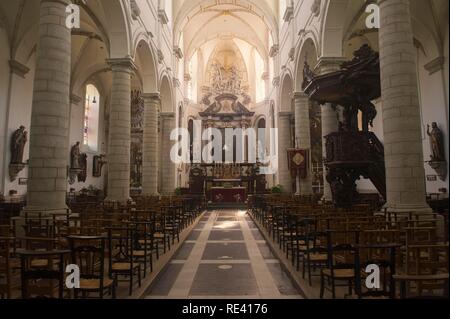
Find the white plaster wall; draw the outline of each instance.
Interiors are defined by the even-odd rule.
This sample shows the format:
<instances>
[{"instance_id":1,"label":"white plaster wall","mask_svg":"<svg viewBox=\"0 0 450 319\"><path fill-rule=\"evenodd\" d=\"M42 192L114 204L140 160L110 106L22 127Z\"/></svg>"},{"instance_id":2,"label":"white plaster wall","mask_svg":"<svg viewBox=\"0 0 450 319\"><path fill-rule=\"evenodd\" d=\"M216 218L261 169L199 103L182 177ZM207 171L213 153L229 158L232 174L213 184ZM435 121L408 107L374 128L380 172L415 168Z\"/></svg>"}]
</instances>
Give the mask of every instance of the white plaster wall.
<instances>
[{"instance_id":1,"label":"white plaster wall","mask_svg":"<svg viewBox=\"0 0 450 319\"><path fill-rule=\"evenodd\" d=\"M68 192L72 187L76 191L93 186L98 189L103 190L105 185L106 166L103 167L102 173L102 177L98 178L93 177L93 159L95 155L106 154L106 147L105 149L106 141L105 127L106 125L104 116L105 110L105 104L107 101L104 94L100 93L99 128L99 143L98 141L99 148L97 152L90 151L87 147L83 146L81 148L81 152L88 154L87 165L87 179L85 183L80 183L77 181L72 185L68 185ZM79 141L82 143L83 139L83 126L85 93L85 89L82 90L84 91L76 92L79 97L83 99L77 104L71 103L71 108L70 131L69 142L70 148ZM67 157L70 161L70 152Z\"/></svg>"},{"instance_id":2,"label":"white plaster wall","mask_svg":"<svg viewBox=\"0 0 450 319\"><path fill-rule=\"evenodd\" d=\"M10 180L8 172L8 164L10 160L10 137L21 125L25 126L28 133L28 140L31 123L31 116L34 75L34 57L29 61L30 72L26 74L25 79L14 74L12 75L11 90L11 96L9 106L9 113L7 118L8 122L6 144L5 142L6 151L5 176L5 187L4 192L7 196L11 190L16 190L19 195L25 195L27 191L27 185L19 185L19 178L28 178L28 168L26 167L17 177L16 181L12 182ZM23 159L25 163L29 157L29 147L30 143L29 140L25 147Z\"/></svg>"},{"instance_id":3,"label":"white plaster wall","mask_svg":"<svg viewBox=\"0 0 450 319\"><path fill-rule=\"evenodd\" d=\"M448 116L447 105L447 93L444 87L444 80L443 71L436 72L430 75L428 71L423 67L428 61L422 52L419 56L419 71L420 89L422 124L422 131L423 145L424 161L430 161L431 149L429 139L426 133L427 125L437 121L439 127L443 133L445 144L445 150L447 161L447 166L448 168L449 150L449 137L448 132L449 132L447 116ZM448 174L447 172L446 181L441 181L438 177L437 181L430 182L426 181L426 188L428 193L438 193L440 188L448 188ZM436 175L436 172L427 164L425 164L425 175Z\"/></svg>"},{"instance_id":4,"label":"white plaster wall","mask_svg":"<svg viewBox=\"0 0 450 319\"><path fill-rule=\"evenodd\" d=\"M3 155L6 150L6 130L7 120L6 116L7 112L7 101L9 86L9 66L8 62L9 58L9 47L5 30L0 26L0 177L3 179L5 175L5 159ZM4 183L0 181L0 195L4 193Z\"/></svg>"}]
</instances>

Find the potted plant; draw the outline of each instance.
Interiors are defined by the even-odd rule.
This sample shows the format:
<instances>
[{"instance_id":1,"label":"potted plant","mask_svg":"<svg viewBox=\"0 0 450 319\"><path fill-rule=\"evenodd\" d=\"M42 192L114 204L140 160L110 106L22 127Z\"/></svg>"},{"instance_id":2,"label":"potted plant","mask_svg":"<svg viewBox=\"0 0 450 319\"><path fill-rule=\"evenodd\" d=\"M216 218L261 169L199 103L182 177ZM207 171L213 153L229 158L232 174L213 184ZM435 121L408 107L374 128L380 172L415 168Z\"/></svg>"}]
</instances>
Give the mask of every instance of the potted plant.
<instances>
[{"instance_id":1,"label":"potted plant","mask_svg":"<svg viewBox=\"0 0 450 319\"><path fill-rule=\"evenodd\" d=\"M179 187L175 189L175 195L177 196L181 196L183 194L182 189L183 188Z\"/></svg>"},{"instance_id":2,"label":"potted plant","mask_svg":"<svg viewBox=\"0 0 450 319\"><path fill-rule=\"evenodd\" d=\"M272 188L271 190L272 194L281 194L283 190L283 189L282 185L278 185L273 187Z\"/></svg>"}]
</instances>

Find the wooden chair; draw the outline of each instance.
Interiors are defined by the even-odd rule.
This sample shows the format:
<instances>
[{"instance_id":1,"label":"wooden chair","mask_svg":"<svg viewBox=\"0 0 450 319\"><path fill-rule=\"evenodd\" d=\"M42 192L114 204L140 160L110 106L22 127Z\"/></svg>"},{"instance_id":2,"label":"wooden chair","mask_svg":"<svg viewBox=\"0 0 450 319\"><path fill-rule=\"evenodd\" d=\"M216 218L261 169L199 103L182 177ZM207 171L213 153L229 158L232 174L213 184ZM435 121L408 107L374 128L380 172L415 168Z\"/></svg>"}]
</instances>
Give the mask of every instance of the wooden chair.
<instances>
[{"instance_id":1,"label":"wooden chair","mask_svg":"<svg viewBox=\"0 0 450 319\"><path fill-rule=\"evenodd\" d=\"M325 290L331 291L333 300L336 298L336 287L348 287L348 295L352 295L355 281L355 267L354 256L356 251L355 246L359 241L359 231L348 231L336 230L338 231L328 230L327 233L327 254L328 258L327 267L321 270L321 279L320 298L323 299ZM336 282L345 282L345 284L336 284ZM325 282L329 282L329 285L325 286Z\"/></svg>"},{"instance_id":2,"label":"wooden chair","mask_svg":"<svg viewBox=\"0 0 450 319\"><path fill-rule=\"evenodd\" d=\"M145 279L148 266L149 263L150 267L150 271L153 272L153 253L156 248L157 250L159 245L155 244L154 235L154 224L150 221L133 221L130 225L130 227L134 227L134 236L133 240L134 250L134 255L136 260L143 263L143 267L144 277Z\"/></svg>"},{"instance_id":3,"label":"wooden chair","mask_svg":"<svg viewBox=\"0 0 450 319\"><path fill-rule=\"evenodd\" d=\"M51 251L22 251L18 252L21 260L22 299L38 298L53 299L57 295L59 299L64 299L65 275L65 256L70 254L70 250L53 250ZM47 260L46 264L38 267L33 264L33 260Z\"/></svg>"},{"instance_id":4,"label":"wooden chair","mask_svg":"<svg viewBox=\"0 0 450 319\"><path fill-rule=\"evenodd\" d=\"M120 282L118 276L124 276L129 278L129 294L132 295L133 289L134 277L137 273L139 288L141 285L141 267L140 262L136 261L134 240L135 238L133 227L113 227L108 229L109 262L109 271L110 277L115 279L116 283Z\"/></svg>"},{"instance_id":5,"label":"wooden chair","mask_svg":"<svg viewBox=\"0 0 450 319\"><path fill-rule=\"evenodd\" d=\"M449 257L448 244L426 244L424 245L410 245L406 247L406 263L404 269L394 275L394 279L400 283L400 296L402 299L414 297L431 297L440 296L448 298L449 294L448 288L449 280Z\"/></svg>"},{"instance_id":6,"label":"wooden chair","mask_svg":"<svg viewBox=\"0 0 450 319\"><path fill-rule=\"evenodd\" d=\"M103 299L105 292L109 292L114 300L116 297L116 286L114 280L108 277L105 273L105 253L106 247L105 243L106 239L105 237L86 236L68 236L71 254L71 263L78 266L80 270L80 288L74 289L74 295L77 300L80 292L85 299L90 293L98 293L100 299Z\"/></svg>"},{"instance_id":7,"label":"wooden chair","mask_svg":"<svg viewBox=\"0 0 450 319\"><path fill-rule=\"evenodd\" d=\"M3 300L6 296L6 299L12 299L12 291L14 287L14 282L13 284L14 276L14 268L19 268L19 264L15 258L13 258L13 246L14 238L6 237L0 237L0 296Z\"/></svg>"}]
</instances>

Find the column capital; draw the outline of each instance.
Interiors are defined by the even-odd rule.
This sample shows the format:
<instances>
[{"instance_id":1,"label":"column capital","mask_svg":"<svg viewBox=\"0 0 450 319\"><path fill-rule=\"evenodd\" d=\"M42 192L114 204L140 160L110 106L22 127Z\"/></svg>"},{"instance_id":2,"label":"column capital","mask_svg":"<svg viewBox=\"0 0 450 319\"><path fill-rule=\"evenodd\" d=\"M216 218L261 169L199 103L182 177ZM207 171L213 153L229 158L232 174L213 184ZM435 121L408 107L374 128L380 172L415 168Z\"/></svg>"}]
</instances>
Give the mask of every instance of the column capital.
<instances>
[{"instance_id":1,"label":"column capital","mask_svg":"<svg viewBox=\"0 0 450 319\"><path fill-rule=\"evenodd\" d=\"M292 115L292 112L279 112L278 115L280 118L283 117L292 117L293 113Z\"/></svg>"},{"instance_id":2,"label":"column capital","mask_svg":"<svg viewBox=\"0 0 450 319\"><path fill-rule=\"evenodd\" d=\"M346 62L347 60L346 58L342 57L329 57L323 56L318 59L317 65L316 63L315 69L319 71L320 74L324 74L325 72L329 72L338 71L341 67L342 63Z\"/></svg>"},{"instance_id":3,"label":"column capital","mask_svg":"<svg viewBox=\"0 0 450 319\"><path fill-rule=\"evenodd\" d=\"M175 113L171 112L161 112L160 114L161 118L168 119L174 119L175 117Z\"/></svg>"},{"instance_id":4,"label":"column capital","mask_svg":"<svg viewBox=\"0 0 450 319\"><path fill-rule=\"evenodd\" d=\"M126 58L118 58L106 59L106 62L111 68L114 72L114 69L120 69L124 70L128 69L131 73L137 70L137 68L132 58L128 57L124 57Z\"/></svg>"},{"instance_id":5,"label":"column capital","mask_svg":"<svg viewBox=\"0 0 450 319\"><path fill-rule=\"evenodd\" d=\"M156 92L157 93L144 93L141 95L143 99L147 102L161 102L161 97L160 93Z\"/></svg>"},{"instance_id":6,"label":"column capital","mask_svg":"<svg viewBox=\"0 0 450 319\"><path fill-rule=\"evenodd\" d=\"M294 92L293 97L294 95L294 100L301 99L309 99L309 97L305 92L297 91L298 92Z\"/></svg>"}]
</instances>

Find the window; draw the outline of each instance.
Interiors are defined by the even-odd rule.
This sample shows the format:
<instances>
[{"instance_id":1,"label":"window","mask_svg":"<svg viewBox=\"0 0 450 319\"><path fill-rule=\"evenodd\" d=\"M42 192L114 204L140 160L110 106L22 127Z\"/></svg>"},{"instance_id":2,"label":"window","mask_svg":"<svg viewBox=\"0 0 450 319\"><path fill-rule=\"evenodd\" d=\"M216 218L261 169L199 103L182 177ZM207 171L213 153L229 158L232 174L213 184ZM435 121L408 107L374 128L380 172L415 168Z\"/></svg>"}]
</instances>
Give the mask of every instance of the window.
<instances>
[{"instance_id":1,"label":"window","mask_svg":"<svg viewBox=\"0 0 450 319\"><path fill-rule=\"evenodd\" d=\"M99 136L98 132L99 120L99 114L100 96L98 91L96 87L90 84L86 86L86 97L84 113L83 139L83 145L87 146L90 151L97 152L98 150L98 140Z\"/></svg>"}]
</instances>

